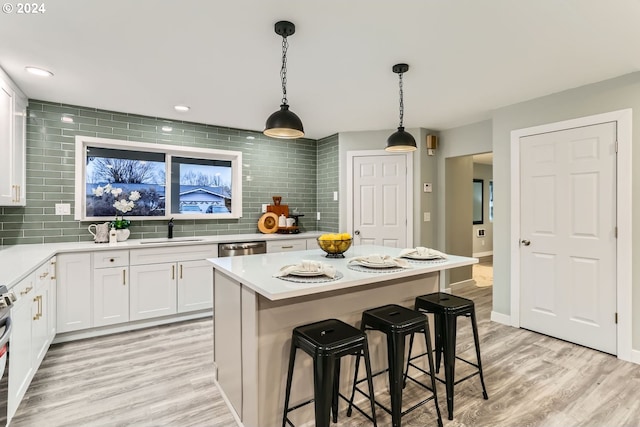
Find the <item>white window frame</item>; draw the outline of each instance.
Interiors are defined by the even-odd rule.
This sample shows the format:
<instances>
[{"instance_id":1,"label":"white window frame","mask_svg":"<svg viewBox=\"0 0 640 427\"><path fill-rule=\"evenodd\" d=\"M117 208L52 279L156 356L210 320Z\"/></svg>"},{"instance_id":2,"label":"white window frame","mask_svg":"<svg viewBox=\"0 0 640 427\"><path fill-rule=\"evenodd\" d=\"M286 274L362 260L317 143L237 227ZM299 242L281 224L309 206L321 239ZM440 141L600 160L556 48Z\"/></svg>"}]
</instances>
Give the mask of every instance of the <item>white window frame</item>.
<instances>
[{"instance_id":1,"label":"white window frame","mask_svg":"<svg viewBox=\"0 0 640 427\"><path fill-rule=\"evenodd\" d=\"M74 219L82 221L101 221L113 218L104 216L96 217L86 216L86 165L87 147L107 148L123 150L148 152L165 154L166 181L165 186L165 216L134 216L127 219L142 220L166 220L170 218L181 219L237 219L242 217L242 152L234 151L168 145L82 136L75 136L75 200ZM192 214L171 213L171 163L173 156L198 159L232 161L232 190L231 213L214 213Z\"/></svg>"}]
</instances>

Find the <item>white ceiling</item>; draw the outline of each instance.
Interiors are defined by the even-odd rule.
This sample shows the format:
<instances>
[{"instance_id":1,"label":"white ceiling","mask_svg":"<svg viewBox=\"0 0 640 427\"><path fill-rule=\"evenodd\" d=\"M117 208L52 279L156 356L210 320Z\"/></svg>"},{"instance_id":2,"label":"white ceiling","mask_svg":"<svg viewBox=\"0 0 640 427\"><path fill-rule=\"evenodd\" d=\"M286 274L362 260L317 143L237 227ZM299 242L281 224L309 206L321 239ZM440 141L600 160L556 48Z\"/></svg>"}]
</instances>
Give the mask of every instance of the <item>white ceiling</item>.
<instances>
[{"instance_id":1,"label":"white ceiling","mask_svg":"<svg viewBox=\"0 0 640 427\"><path fill-rule=\"evenodd\" d=\"M490 118L492 109L636 71L640 68L640 0L393 0L244 0L222 1L188 0L47 0L45 14L35 15L0 14L0 65L30 98L173 119L262 131L266 118L280 106L280 81L281 39L272 28L277 20L291 20L296 26L296 33L289 38L288 67L288 98L291 109L303 120L307 137L315 139L346 131L392 129L398 126L398 77L390 69L397 62L407 62L411 69L404 75L405 127L441 130ZM23 71L26 65L42 66L56 74L50 79L37 78ZM177 103L192 106L190 113L176 113L172 107Z\"/></svg>"}]
</instances>

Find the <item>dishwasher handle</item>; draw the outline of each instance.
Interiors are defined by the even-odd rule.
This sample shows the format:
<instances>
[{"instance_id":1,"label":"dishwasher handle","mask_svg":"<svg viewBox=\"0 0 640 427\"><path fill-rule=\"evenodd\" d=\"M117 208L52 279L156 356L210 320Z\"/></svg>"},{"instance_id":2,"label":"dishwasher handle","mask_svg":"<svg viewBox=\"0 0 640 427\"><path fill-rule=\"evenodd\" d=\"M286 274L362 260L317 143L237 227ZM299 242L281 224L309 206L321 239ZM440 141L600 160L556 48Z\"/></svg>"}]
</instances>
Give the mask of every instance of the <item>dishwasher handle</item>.
<instances>
[{"instance_id":1,"label":"dishwasher handle","mask_svg":"<svg viewBox=\"0 0 640 427\"><path fill-rule=\"evenodd\" d=\"M244 242L232 243L220 244L218 254L219 257L246 255L253 254L266 253L266 242L261 241L257 242Z\"/></svg>"}]
</instances>

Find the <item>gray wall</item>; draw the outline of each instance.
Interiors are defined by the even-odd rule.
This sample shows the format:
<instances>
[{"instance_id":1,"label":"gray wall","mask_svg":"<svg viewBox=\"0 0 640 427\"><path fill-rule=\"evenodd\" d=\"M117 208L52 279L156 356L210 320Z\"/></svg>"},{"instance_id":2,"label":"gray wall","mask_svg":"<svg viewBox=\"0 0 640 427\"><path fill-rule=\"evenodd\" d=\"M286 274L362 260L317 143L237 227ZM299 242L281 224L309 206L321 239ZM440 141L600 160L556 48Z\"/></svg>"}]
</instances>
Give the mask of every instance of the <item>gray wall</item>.
<instances>
[{"instance_id":1,"label":"gray wall","mask_svg":"<svg viewBox=\"0 0 640 427\"><path fill-rule=\"evenodd\" d=\"M493 223L490 219L489 214L489 209L490 205L489 200L490 194L489 192L490 182L493 178L493 169L492 165L473 163L473 179L483 179L483 224L473 224L472 228L473 228L472 236L473 254L481 254L493 251ZM477 229L485 229L485 237L477 237Z\"/></svg>"},{"instance_id":2,"label":"gray wall","mask_svg":"<svg viewBox=\"0 0 640 427\"><path fill-rule=\"evenodd\" d=\"M472 203L473 199L472 193L473 167L472 156L461 156L446 159L446 171L447 193L445 198L446 220L446 243L445 252L461 256L472 256L472 241L469 237L472 231L473 213ZM472 278L472 265L449 270L447 285L465 281Z\"/></svg>"},{"instance_id":3,"label":"gray wall","mask_svg":"<svg viewBox=\"0 0 640 427\"><path fill-rule=\"evenodd\" d=\"M438 243L444 247L447 240L442 222L446 223L444 195L450 189L445 181L445 158L493 151L494 209L494 235L493 242L494 264L493 309L498 314L510 315L510 262L511 168L510 134L513 130L629 108L634 109L633 128L640 129L640 71L601 82L576 88L502 108L492 112L493 119L440 132L438 174L443 192L439 194L437 204L441 220L438 235ZM632 320L632 347L640 350L640 278L638 269L632 269L632 304L634 316ZM633 254L632 265L640 264L640 199L632 201ZM640 178L640 168L633 168L633 193ZM640 164L640 149L632 152L632 164ZM633 136L633 145L640 144L640 135L637 131Z\"/></svg>"},{"instance_id":4,"label":"gray wall","mask_svg":"<svg viewBox=\"0 0 640 427\"><path fill-rule=\"evenodd\" d=\"M435 208L436 190L432 193L422 193L422 182L432 182L436 188L437 180L437 157L428 156L426 150L426 135L433 132L421 128L419 129L405 129L415 138L418 148L413 154L413 200L414 204L413 211L413 246L421 245L435 248L435 236L438 224L437 220L438 216ZM340 193L340 216L339 221L341 230L345 230L347 222L347 204L351 202L346 200L347 186L347 155L348 151L381 150L385 148L388 137L397 130L391 129L389 130L354 132L344 132L339 134L339 171ZM431 212L431 222L423 222L423 212Z\"/></svg>"},{"instance_id":5,"label":"gray wall","mask_svg":"<svg viewBox=\"0 0 640 427\"><path fill-rule=\"evenodd\" d=\"M29 100L27 138L27 207L0 207L0 243L4 245L92 240L87 228L88 224L75 221L72 215L55 215L55 203L70 203L73 210L75 185L74 176L75 136L79 135L165 144L235 150L243 152L243 217L238 220L177 220L173 235L182 236L249 233L258 232L257 227L262 203L272 203L271 196L278 194L283 197L282 203L307 214L301 221L303 229L316 230L315 213L317 209L317 142L309 139L291 140L278 140L265 137L261 133L185 122L172 121L155 118L40 101ZM131 226L132 238L164 237L166 233L166 221L133 221ZM71 124L61 122L61 114L73 114L75 122ZM173 128L172 132L164 133L159 129L169 123Z\"/></svg>"},{"instance_id":6,"label":"gray wall","mask_svg":"<svg viewBox=\"0 0 640 427\"><path fill-rule=\"evenodd\" d=\"M505 314L510 314L510 219L512 202L510 198L510 131L518 129L629 108L634 109L633 122L633 145L637 147L640 143L640 93L640 71L610 80L573 89L503 108L495 111L493 117L494 163L494 192L496 203L494 209L495 218L494 233L494 311ZM632 347L640 350L640 270L634 268L632 274L632 310L634 314L632 321L633 341ZM640 265L640 197L632 201L633 254L632 265ZM640 168L634 167L632 179L633 185L633 194L636 194L637 184L640 180ZM632 150L632 165L640 165L640 150Z\"/></svg>"}]
</instances>

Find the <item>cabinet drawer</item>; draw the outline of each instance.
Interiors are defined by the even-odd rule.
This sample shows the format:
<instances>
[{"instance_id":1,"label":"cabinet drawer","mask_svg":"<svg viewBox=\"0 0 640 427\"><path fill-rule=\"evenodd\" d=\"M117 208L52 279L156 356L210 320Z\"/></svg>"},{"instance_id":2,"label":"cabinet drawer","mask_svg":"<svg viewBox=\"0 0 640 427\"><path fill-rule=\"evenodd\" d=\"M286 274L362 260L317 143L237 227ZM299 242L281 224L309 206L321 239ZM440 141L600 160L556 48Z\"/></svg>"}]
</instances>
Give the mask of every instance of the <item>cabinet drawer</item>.
<instances>
[{"instance_id":1,"label":"cabinet drawer","mask_svg":"<svg viewBox=\"0 0 640 427\"><path fill-rule=\"evenodd\" d=\"M33 294L35 287L35 282L33 272L13 287L9 290L19 299L23 298L29 294Z\"/></svg>"},{"instance_id":2,"label":"cabinet drawer","mask_svg":"<svg viewBox=\"0 0 640 427\"><path fill-rule=\"evenodd\" d=\"M207 244L209 245L175 246L158 248L140 249L135 249L130 251L130 261L131 265L136 265L155 264L167 262L175 262L197 260L202 260L209 258L217 257L217 244Z\"/></svg>"},{"instance_id":3,"label":"cabinet drawer","mask_svg":"<svg viewBox=\"0 0 640 427\"><path fill-rule=\"evenodd\" d=\"M295 240L271 241L267 241L267 252L269 253L306 250L306 240L302 239Z\"/></svg>"},{"instance_id":4,"label":"cabinet drawer","mask_svg":"<svg viewBox=\"0 0 640 427\"><path fill-rule=\"evenodd\" d=\"M128 266L129 262L129 251L125 250L115 250L111 251L101 251L93 253L93 264L94 268L119 267Z\"/></svg>"}]
</instances>

